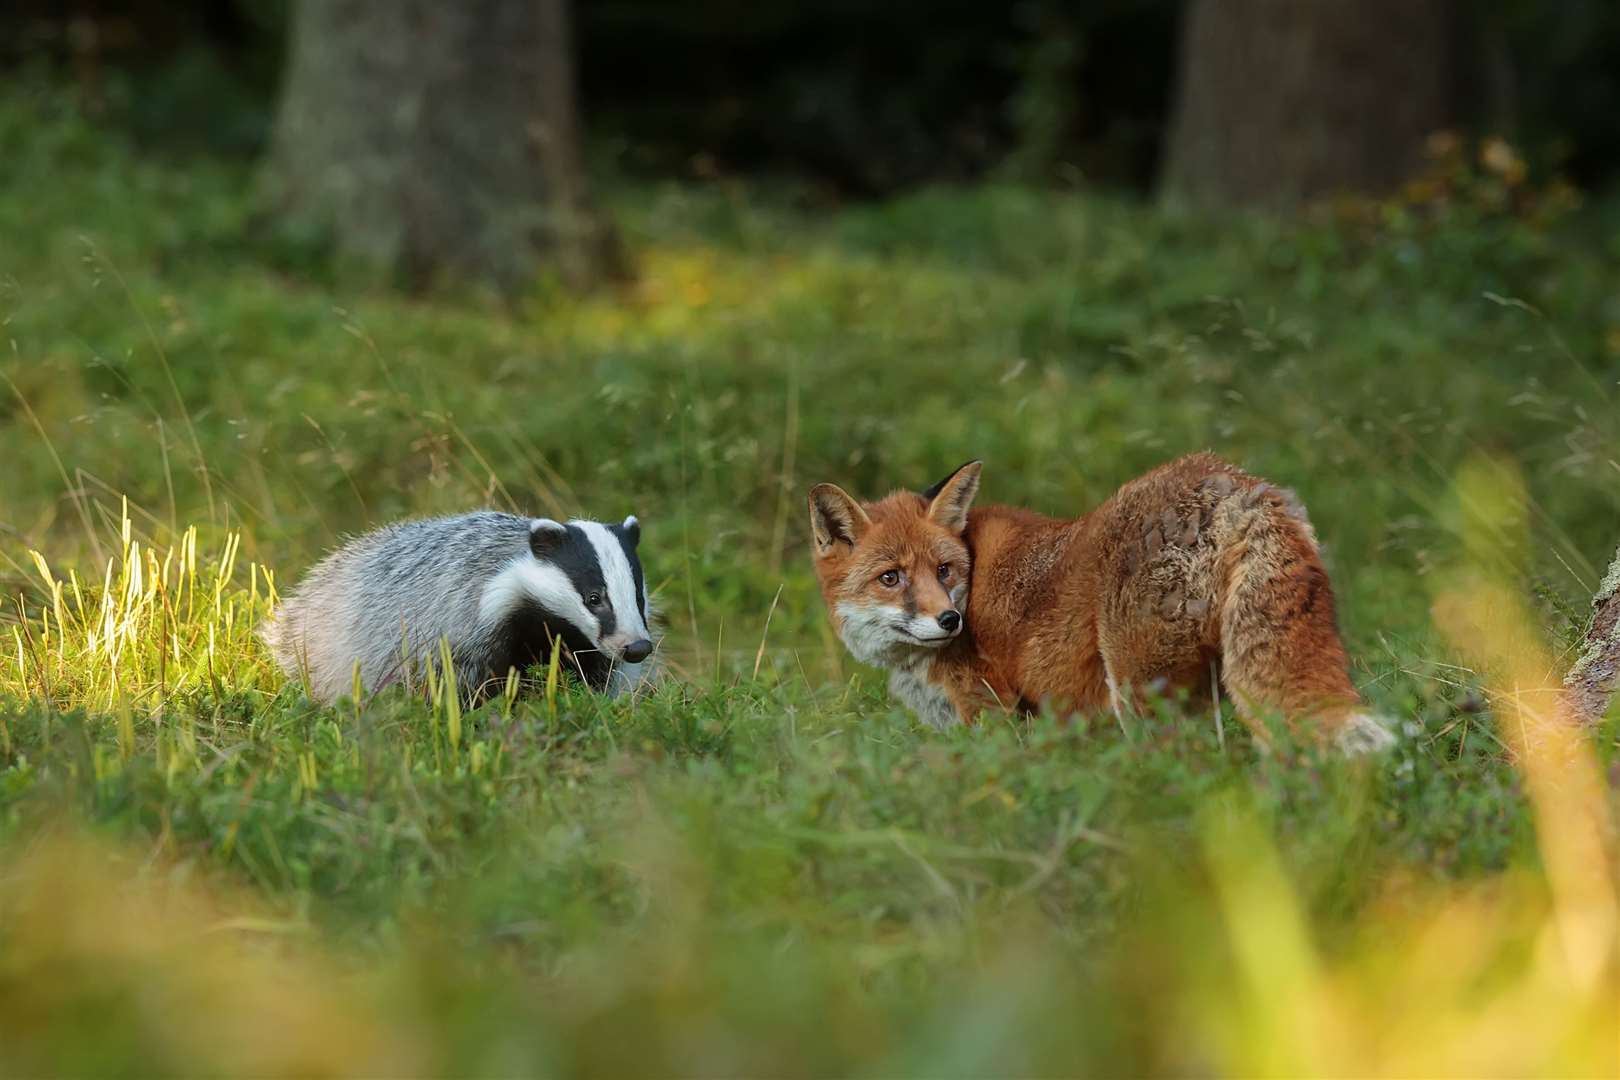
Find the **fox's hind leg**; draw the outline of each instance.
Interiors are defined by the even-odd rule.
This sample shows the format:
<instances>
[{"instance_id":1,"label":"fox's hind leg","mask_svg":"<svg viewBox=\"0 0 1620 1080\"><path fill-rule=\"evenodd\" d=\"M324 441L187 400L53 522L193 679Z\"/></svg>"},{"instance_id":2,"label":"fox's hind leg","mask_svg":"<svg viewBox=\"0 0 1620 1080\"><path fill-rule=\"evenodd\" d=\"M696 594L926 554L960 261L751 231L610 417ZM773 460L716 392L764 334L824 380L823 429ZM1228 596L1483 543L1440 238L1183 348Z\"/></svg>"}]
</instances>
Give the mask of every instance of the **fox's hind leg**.
<instances>
[{"instance_id":1,"label":"fox's hind leg","mask_svg":"<svg viewBox=\"0 0 1620 1080\"><path fill-rule=\"evenodd\" d=\"M1217 530L1225 535L1219 551L1221 590L1217 628L1222 681L1246 723L1258 732L1260 715L1270 712L1308 720L1350 753L1381 749L1393 740L1383 723L1368 713L1349 679L1347 656L1337 630L1332 589L1304 510L1292 493L1261 482L1231 495L1216 508Z\"/></svg>"}]
</instances>

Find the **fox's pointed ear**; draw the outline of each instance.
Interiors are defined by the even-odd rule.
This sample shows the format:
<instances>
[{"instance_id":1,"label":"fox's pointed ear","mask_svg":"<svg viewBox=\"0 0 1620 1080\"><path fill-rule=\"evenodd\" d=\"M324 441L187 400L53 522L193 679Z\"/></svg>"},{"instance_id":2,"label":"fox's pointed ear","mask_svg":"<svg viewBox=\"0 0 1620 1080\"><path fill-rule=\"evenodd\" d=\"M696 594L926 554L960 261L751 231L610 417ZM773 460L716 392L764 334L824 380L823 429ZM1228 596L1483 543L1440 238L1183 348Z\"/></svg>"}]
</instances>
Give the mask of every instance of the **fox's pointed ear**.
<instances>
[{"instance_id":1,"label":"fox's pointed ear","mask_svg":"<svg viewBox=\"0 0 1620 1080\"><path fill-rule=\"evenodd\" d=\"M821 483L812 488L809 494L810 518L813 538L818 555L828 554L837 543L845 543L853 547L871 526L871 521L858 502L833 483Z\"/></svg>"},{"instance_id":2,"label":"fox's pointed ear","mask_svg":"<svg viewBox=\"0 0 1620 1080\"><path fill-rule=\"evenodd\" d=\"M961 466L947 477L921 494L931 500L927 513L929 519L959 534L966 528L969 510L978 492L982 463L976 459Z\"/></svg>"}]
</instances>

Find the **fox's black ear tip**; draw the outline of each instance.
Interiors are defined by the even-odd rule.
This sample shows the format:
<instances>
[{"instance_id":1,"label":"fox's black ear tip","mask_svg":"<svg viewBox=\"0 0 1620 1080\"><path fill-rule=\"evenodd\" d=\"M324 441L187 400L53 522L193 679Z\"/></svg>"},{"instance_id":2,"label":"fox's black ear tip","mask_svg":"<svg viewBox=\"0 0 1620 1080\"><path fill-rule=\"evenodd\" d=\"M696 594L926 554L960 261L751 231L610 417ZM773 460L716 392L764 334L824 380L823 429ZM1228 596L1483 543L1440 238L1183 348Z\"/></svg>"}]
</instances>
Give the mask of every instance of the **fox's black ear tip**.
<instances>
[{"instance_id":1,"label":"fox's black ear tip","mask_svg":"<svg viewBox=\"0 0 1620 1080\"><path fill-rule=\"evenodd\" d=\"M937 497L952 480L965 470L972 468L976 473L982 469L982 459L973 459L955 468L943 478L920 493L924 499L932 500Z\"/></svg>"}]
</instances>

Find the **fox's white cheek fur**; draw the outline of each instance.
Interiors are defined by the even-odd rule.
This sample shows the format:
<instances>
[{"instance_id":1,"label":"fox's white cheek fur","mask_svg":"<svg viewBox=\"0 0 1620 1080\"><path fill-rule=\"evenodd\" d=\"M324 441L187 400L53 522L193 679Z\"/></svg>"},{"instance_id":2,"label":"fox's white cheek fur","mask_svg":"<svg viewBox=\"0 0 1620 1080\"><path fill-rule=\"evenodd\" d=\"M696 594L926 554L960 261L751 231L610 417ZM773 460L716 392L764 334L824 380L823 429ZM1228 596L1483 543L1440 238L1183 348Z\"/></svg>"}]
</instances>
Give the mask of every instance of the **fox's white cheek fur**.
<instances>
[{"instance_id":1,"label":"fox's white cheek fur","mask_svg":"<svg viewBox=\"0 0 1620 1080\"><path fill-rule=\"evenodd\" d=\"M838 604L836 609L839 617L839 635L852 655L863 662L877 666L892 666L896 661L895 650L905 642L897 628L904 623L905 618L900 608L886 605L863 605L846 601Z\"/></svg>"},{"instance_id":2,"label":"fox's white cheek fur","mask_svg":"<svg viewBox=\"0 0 1620 1080\"><path fill-rule=\"evenodd\" d=\"M900 624L905 631L915 637L927 642L941 644L955 637L955 633L945 631L939 624L936 617L919 615L907 620L902 617Z\"/></svg>"}]
</instances>

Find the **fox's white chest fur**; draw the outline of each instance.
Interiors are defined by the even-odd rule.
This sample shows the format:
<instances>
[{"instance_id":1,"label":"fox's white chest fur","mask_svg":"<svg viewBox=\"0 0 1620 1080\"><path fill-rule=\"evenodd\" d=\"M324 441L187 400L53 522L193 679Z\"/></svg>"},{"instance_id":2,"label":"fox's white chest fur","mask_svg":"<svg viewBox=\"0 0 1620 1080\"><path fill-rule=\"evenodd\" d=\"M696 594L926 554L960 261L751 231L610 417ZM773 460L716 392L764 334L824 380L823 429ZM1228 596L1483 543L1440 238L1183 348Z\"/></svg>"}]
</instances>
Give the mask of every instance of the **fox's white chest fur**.
<instances>
[{"instance_id":1,"label":"fox's white chest fur","mask_svg":"<svg viewBox=\"0 0 1620 1080\"><path fill-rule=\"evenodd\" d=\"M927 675L931 660L914 668L892 669L889 684L890 693L914 711L921 720L937 730L944 730L964 721L943 690L928 681Z\"/></svg>"}]
</instances>

